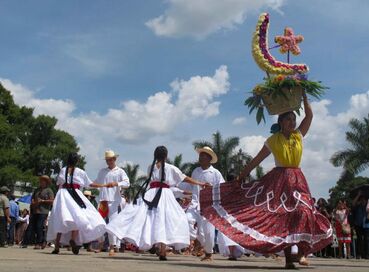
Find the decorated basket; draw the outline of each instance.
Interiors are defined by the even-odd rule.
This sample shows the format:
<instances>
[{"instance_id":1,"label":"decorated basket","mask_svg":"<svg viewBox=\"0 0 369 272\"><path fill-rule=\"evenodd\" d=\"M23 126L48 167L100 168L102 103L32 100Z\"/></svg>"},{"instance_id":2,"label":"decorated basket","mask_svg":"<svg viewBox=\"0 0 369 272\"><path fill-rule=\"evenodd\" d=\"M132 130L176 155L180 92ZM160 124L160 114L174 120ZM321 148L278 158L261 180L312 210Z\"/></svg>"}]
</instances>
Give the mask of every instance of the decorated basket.
<instances>
[{"instance_id":1,"label":"decorated basket","mask_svg":"<svg viewBox=\"0 0 369 272\"><path fill-rule=\"evenodd\" d=\"M272 97L274 96L271 94L265 94L261 95L263 103L267 110L270 115L277 115L282 114L286 112L299 110L301 106L303 88L301 86L297 86L292 88L287 88L285 87L279 90L283 94Z\"/></svg>"}]
</instances>

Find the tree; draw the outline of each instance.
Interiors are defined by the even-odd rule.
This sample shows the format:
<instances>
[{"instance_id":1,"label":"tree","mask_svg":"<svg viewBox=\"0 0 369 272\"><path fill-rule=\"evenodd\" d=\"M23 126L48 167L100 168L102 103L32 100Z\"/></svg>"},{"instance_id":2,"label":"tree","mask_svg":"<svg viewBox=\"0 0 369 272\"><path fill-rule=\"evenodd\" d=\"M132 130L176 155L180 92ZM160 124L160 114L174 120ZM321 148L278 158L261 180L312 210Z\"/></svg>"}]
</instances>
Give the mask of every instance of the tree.
<instances>
[{"instance_id":1,"label":"tree","mask_svg":"<svg viewBox=\"0 0 369 272\"><path fill-rule=\"evenodd\" d=\"M78 152L79 149L73 136L63 131L56 129L57 119L53 117L42 115L35 117L33 114L33 109L16 105L10 92L6 91L0 83L0 185L7 185L12 188L15 181L32 182L37 182L37 175L43 174L52 175L59 173L61 167L66 161L67 157L70 152ZM80 168L86 164L83 156L79 164Z\"/></svg>"},{"instance_id":2,"label":"tree","mask_svg":"<svg viewBox=\"0 0 369 272\"><path fill-rule=\"evenodd\" d=\"M188 176L191 176L191 173L196 167L197 166L196 163L192 163L188 162L189 163L183 163L182 160L182 154L180 154L175 156L173 161L172 161L169 159L167 159L167 162L179 168L182 172Z\"/></svg>"},{"instance_id":3,"label":"tree","mask_svg":"<svg viewBox=\"0 0 369 272\"><path fill-rule=\"evenodd\" d=\"M362 121L355 119L351 119L349 123L350 131L346 132L346 138L347 142L351 145L351 147L341 151L336 152L331 158L331 162L335 167L343 166L344 170L348 171L353 174L357 174L363 171L369 167L369 113L368 117L364 117Z\"/></svg>"},{"instance_id":4,"label":"tree","mask_svg":"<svg viewBox=\"0 0 369 272\"><path fill-rule=\"evenodd\" d=\"M126 192L126 196L128 201L132 201L133 199L137 194L141 186L146 179L147 177L143 175L139 176L138 177L139 171L139 165L137 164L127 164L121 168L126 172L130 182L130 187L124 192Z\"/></svg>"},{"instance_id":5,"label":"tree","mask_svg":"<svg viewBox=\"0 0 369 272\"><path fill-rule=\"evenodd\" d=\"M344 171L339 180L337 181L336 185L329 190L330 197L328 201L331 207L336 207L338 201L340 200L344 200L349 204L350 204L352 200L350 197L350 191L356 187L361 186L359 185L369 184L369 178L365 177L355 177L352 173L348 171Z\"/></svg>"}]
</instances>

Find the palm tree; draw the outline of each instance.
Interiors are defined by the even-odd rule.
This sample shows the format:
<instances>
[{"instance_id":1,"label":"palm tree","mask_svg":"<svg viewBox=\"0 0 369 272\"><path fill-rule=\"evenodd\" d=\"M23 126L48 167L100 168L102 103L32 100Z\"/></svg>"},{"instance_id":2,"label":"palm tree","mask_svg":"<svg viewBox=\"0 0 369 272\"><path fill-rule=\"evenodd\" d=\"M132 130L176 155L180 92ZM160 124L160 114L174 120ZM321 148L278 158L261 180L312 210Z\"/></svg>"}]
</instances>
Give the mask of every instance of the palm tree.
<instances>
[{"instance_id":1,"label":"palm tree","mask_svg":"<svg viewBox=\"0 0 369 272\"><path fill-rule=\"evenodd\" d=\"M343 166L344 170L348 171L355 175L363 171L369 167L369 113L368 117L364 117L362 121L355 119L350 119L349 126L351 130L346 132L346 140L350 143L351 147L341 151L336 152L331 158L331 162L335 167Z\"/></svg>"},{"instance_id":2,"label":"palm tree","mask_svg":"<svg viewBox=\"0 0 369 272\"><path fill-rule=\"evenodd\" d=\"M126 172L130 182L130 187L124 192L126 192L126 196L128 201L132 201L138 192L142 184L146 179L146 176L138 176L139 166L138 164L127 164L121 168Z\"/></svg>"},{"instance_id":3,"label":"palm tree","mask_svg":"<svg viewBox=\"0 0 369 272\"><path fill-rule=\"evenodd\" d=\"M213 142L205 141L195 141L193 144L195 148L200 148L205 146L209 146L217 154L218 158L218 162L213 166L218 169L225 178L228 174L231 168L232 158L234 156L234 152L235 148L239 145L239 137L231 137L223 139L219 131L215 132L213 135Z\"/></svg>"},{"instance_id":4,"label":"palm tree","mask_svg":"<svg viewBox=\"0 0 369 272\"><path fill-rule=\"evenodd\" d=\"M185 174L189 176L190 176L192 171L196 166L194 166L194 163L183 163L182 160L182 154L180 154L175 156L173 161L168 158L167 161L169 163L177 167Z\"/></svg>"}]
</instances>

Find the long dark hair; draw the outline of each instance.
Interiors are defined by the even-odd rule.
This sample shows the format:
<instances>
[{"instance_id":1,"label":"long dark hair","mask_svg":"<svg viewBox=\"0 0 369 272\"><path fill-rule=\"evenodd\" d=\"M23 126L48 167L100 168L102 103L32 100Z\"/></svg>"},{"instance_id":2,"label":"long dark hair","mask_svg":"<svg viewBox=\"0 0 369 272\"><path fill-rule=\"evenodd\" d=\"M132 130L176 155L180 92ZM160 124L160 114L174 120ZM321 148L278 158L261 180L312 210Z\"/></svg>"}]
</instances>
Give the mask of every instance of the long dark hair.
<instances>
[{"instance_id":1,"label":"long dark hair","mask_svg":"<svg viewBox=\"0 0 369 272\"><path fill-rule=\"evenodd\" d=\"M142 185L135 197L133 204L137 204L137 199L140 193L142 193L142 198L144 202L148 205L150 210L157 207L161 195L162 189L162 187L159 188L155 196L152 201L148 201L144 199L144 197L147 187L151 180L153 171L156 163L160 161L161 167L161 177L160 181L161 183L165 181L165 162L167 158L168 152L167 148L164 146L157 146L154 152L154 158L152 163L150 169L149 175L145 182Z\"/></svg>"},{"instance_id":2,"label":"long dark hair","mask_svg":"<svg viewBox=\"0 0 369 272\"><path fill-rule=\"evenodd\" d=\"M67 159L67 163L65 175L65 182L68 183L68 172L69 168L72 168L71 177L71 182L69 183L73 183L73 178L74 170L79 160L79 155L77 153L73 152L69 154Z\"/></svg>"}]
</instances>

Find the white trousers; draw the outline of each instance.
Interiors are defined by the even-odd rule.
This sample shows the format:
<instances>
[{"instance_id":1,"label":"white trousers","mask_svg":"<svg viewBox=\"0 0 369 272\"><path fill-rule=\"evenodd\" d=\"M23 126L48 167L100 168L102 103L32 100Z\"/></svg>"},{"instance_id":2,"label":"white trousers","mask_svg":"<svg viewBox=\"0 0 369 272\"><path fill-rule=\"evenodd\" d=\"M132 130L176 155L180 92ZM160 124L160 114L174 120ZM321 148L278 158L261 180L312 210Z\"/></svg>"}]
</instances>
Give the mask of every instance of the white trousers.
<instances>
[{"instance_id":1,"label":"white trousers","mask_svg":"<svg viewBox=\"0 0 369 272\"><path fill-rule=\"evenodd\" d=\"M109 212L108 217L110 223L118 214L119 208L121 204L121 201L117 201L111 202L110 201L108 202ZM109 244L115 246L120 246L120 240L114 235L108 232Z\"/></svg>"},{"instance_id":2,"label":"white trousers","mask_svg":"<svg viewBox=\"0 0 369 272\"><path fill-rule=\"evenodd\" d=\"M199 212L197 209L189 208L186 213L189 225L191 240L193 240L197 239L201 244L203 246L206 253L213 253L214 242L215 238L215 227L210 223L203 217L200 214L200 210Z\"/></svg>"}]
</instances>

